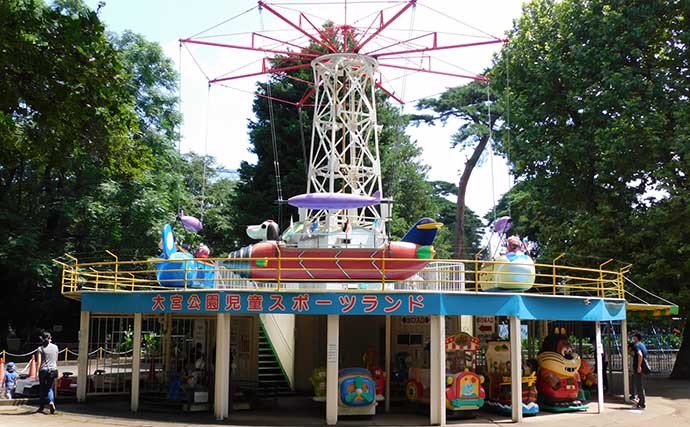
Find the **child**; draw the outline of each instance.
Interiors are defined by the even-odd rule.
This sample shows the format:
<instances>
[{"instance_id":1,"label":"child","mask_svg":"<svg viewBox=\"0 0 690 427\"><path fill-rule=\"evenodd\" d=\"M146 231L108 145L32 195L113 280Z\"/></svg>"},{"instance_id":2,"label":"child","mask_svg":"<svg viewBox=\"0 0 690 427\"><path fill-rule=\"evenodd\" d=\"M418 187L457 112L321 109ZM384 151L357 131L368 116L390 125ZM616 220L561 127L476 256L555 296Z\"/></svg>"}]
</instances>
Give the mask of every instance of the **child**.
<instances>
[{"instance_id":1,"label":"child","mask_svg":"<svg viewBox=\"0 0 690 427\"><path fill-rule=\"evenodd\" d=\"M10 400L12 399L16 388L16 382L18 375L15 369L15 362L9 362L6 366L6 371L4 377L5 390L6 398Z\"/></svg>"}]
</instances>

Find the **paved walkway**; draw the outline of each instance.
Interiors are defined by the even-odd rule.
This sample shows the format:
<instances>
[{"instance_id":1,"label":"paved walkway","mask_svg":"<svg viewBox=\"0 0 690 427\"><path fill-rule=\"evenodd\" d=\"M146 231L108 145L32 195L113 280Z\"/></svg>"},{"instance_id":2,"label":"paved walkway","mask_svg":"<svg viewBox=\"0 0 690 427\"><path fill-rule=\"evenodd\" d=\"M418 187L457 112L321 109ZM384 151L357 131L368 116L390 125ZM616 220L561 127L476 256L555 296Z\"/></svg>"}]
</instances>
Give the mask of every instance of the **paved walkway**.
<instances>
[{"instance_id":1,"label":"paved walkway","mask_svg":"<svg viewBox=\"0 0 690 427\"><path fill-rule=\"evenodd\" d=\"M232 420L216 422L212 415L207 413L159 413L148 411L133 414L128 411L126 401L103 401L84 404L60 404L55 415L36 413L35 407L23 405L15 406L0 406L0 427L27 427L31 426L52 427L83 427L84 423L91 427L128 427L132 426L169 427L216 425L252 425L321 426L323 421L320 409L292 407L276 408L258 411L236 412ZM545 414L525 419L524 426L563 427L576 425L582 427L663 427L690 426L690 382L650 378L648 385L648 408L644 411L633 410L619 399L611 398L606 402L604 414L596 414L596 403L590 405L590 411L585 413ZM371 419L342 419L338 425L351 426L408 426L428 424L428 417L410 413L381 414ZM510 426L510 419L490 414L481 413L473 420L448 420L448 424L466 427Z\"/></svg>"}]
</instances>

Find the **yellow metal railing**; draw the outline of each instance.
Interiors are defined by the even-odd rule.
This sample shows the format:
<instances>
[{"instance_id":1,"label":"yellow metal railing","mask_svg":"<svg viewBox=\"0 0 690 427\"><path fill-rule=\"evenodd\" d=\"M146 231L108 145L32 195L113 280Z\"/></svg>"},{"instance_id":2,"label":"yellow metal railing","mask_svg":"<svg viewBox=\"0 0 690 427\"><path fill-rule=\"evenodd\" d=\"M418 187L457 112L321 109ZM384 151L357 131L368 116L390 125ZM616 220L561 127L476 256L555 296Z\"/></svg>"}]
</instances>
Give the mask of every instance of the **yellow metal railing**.
<instances>
[{"instance_id":1,"label":"yellow metal railing","mask_svg":"<svg viewBox=\"0 0 690 427\"><path fill-rule=\"evenodd\" d=\"M369 292L419 291L430 292L456 292L519 291L549 295L585 296L624 299L624 278L632 266L626 266L617 271L602 269L610 260L596 268L576 267L555 263L563 254L550 263L534 264L534 271L530 270L530 265L500 261L468 260L426 260L377 257L373 258L338 258L337 263L331 258L291 258L278 256L271 258L214 258L190 260L120 260L110 252L115 261L80 263L75 257L67 256L69 262L56 261L61 267L61 290L64 295L75 297L82 291L113 292L126 292L152 290L192 290L221 288L227 290L254 289L276 291L323 291L325 282L340 284L343 290L365 290ZM168 278L157 275L159 263L168 263L166 270ZM520 271L515 271L515 265L528 267ZM513 268L504 271L507 264ZM333 290L333 284L327 288Z\"/></svg>"}]
</instances>

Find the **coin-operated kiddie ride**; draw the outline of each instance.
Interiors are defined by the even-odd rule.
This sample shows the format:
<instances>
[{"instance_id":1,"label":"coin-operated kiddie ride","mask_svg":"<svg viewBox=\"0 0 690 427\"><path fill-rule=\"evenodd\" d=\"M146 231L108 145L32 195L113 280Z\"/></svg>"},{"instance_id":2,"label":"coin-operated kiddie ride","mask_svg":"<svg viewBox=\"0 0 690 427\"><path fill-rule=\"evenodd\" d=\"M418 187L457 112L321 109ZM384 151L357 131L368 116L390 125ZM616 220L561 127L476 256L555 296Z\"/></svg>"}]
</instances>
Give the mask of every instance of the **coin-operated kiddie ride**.
<instances>
[{"instance_id":1,"label":"coin-operated kiddie ride","mask_svg":"<svg viewBox=\"0 0 690 427\"><path fill-rule=\"evenodd\" d=\"M483 406L485 397L485 392L483 387L484 377L476 373L476 354L479 349L479 340L465 332L446 338L446 409L451 412L471 410L477 410ZM428 405L430 399L429 395L430 389L430 370L422 368L410 368L406 388L406 396L409 401Z\"/></svg>"},{"instance_id":2,"label":"coin-operated kiddie ride","mask_svg":"<svg viewBox=\"0 0 690 427\"><path fill-rule=\"evenodd\" d=\"M496 412L508 414L512 413L511 400L511 376L510 343L506 341L489 341L486 353L486 373L488 377L488 396L484 406ZM523 415L535 415L540 411L537 403L536 372L529 364L523 362L522 373L522 409Z\"/></svg>"},{"instance_id":3,"label":"coin-operated kiddie ride","mask_svg":"<svg viewBox=\"0 0 690 427\"><path fill-rule=\"evenodd\" d=\"M376 411L377 402L383 400L383 390L379 390L379 386L373 374L367 368L348 368L339 370L338 375L338 414L343 416L352 415L374 415ZM310 380L314 389L314 395L313 400L317 402L326 402L326 372L325 368L317 368L312 373ZM383 382L379 381L385 387L385 378ZM381 369L379 374L384 375Z\"/></svg>"},{"instance_id":4,"label":"coin-operated kiddie ride","mask_svg":"<svg viewBox=\"0 0 690 427\"><path fill-rule=\"evenodd\" d=\"M578 371L581 366L580 356L575 352L567 336L564 328L556 328L553 334L549 335L544 339L538 358L539 367L537 377L537 387L539 395L539 404L541 409L554 412L578 411L587 409L587 405L579 400L580 378Z\"/></svg>"}]
</instances>

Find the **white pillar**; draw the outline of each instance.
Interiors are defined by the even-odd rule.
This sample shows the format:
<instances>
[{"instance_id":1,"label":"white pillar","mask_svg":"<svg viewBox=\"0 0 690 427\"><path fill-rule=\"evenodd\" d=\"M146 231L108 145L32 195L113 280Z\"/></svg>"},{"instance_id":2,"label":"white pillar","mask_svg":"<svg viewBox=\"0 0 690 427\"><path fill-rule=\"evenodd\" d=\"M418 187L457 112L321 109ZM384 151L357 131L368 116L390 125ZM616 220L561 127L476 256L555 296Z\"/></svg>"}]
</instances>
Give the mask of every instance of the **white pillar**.
<instances>
[{"instance_id":1,"label":"white pillar","mask_svg":"<svg viewBox=\"0 0 690 427\"><path fill-rule=\"evenodd\" d=\"M329 425L335 425L338 420L338 386L339 352L339 315L327 315L327 353L326 376L326 423Z\"/></svg>"},{"instance_id":2,"label":"white pillar","mask_svg":"<svg viewBox=\"0 0 690 427\"><path fill-rule=\"evenodd\" d=\"M624 401L627 403L631 403L630 398L630 373L628 355L628 340L627 319L621 320L621 350L622 364L623 386L623 391Z\"/></svg>"},{"instance_id":3,"label":"white pillar","mask_svg":"<svg viewBox=\"0 0 690 427\"><path fill-rule=\"evenodd\" d=\"M90 313L87 311L81 311L80 316L80 322L78 354L77 387L77 402L84 402L86 398L88 379L88 355L90 331Z\"/></svg>"},{"instance_id":4,"label":"white pillar","mask_svg":"<svg viewBox=\"0 0 690 427\"><path fill-rule=\"evenodd\" d=\"M386 376L385 393L385 400L384 404L386 413L390 411L390 387L391 365L391 335L392 321L391 316L385 316L385 357L384 368Z\"/></svg>"},{"instance_id":5,"label":"white pillar","mask_svg":"<svg viewBox=\"0 0 690 427\"><path fill-rule=\"evenodd\" d=\"M131 391L131 412L137 412L139 407L140 379L141 351L142 318L142 313L135 313L134 315L132 356Z\"/></svg>"},{"instance_id":6,"label":"white pillar","mask_svg":"<svg viewBox=\"0 0 690 427\"><path fill-rule=\"evenodd\" d=\"M523 417L522 408L522 397L521 346L521 326L520 319L516 316L509 317L511 364L511 395L512 421L516 423L521 422Z\"/></svg>"},{"instance_id":7,"label":"white pillar","mask_svg":"<svg viewBox=\"0 0 690 427\"><path fill-rule=\"evenodd\" d=\"M596 356L597 378L597 404L598 408L597 413L601 414L604 410L603 376L603 363L602 361L603 347L601 335L601 331L600 322L596 320L595 325L595 350Z\"/></svg>"},{"instance_id":8,"label":"white pillar","mask_svg":"<svg viewBox=\"0 0 690 427\"><path fill-rule=\"evenodd\" d=\"M460 315L459 318L460 325L459 329L461 332L465 332L473 336L475 336L474 325L474 317L470 315Z\"/></svg>"},{"instance_id":9,"label":"white pillar","mask_svg":"<svg viewBox=\"0 0 690 427\"><path fill-rule=\"evenodd\" d=\"M214 406L214 414L217 420L222 420L229 417L230 369L231 369L230 362L230 322L231 318L229 314L217 314L216 336L215 375Z\"/></svg>"},{"instance_id":10,"label":"white pillar","mask_svg":"<svg viewBox=\"0 0 690 427\"><path fill-rule=\"evenodd\" d=\"M445 316L441 315L431 316L430 358L430 424L444 426L446 423L446 405L445 390L446 386L445 371Z\"/></svg>"}]
</instances>

